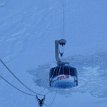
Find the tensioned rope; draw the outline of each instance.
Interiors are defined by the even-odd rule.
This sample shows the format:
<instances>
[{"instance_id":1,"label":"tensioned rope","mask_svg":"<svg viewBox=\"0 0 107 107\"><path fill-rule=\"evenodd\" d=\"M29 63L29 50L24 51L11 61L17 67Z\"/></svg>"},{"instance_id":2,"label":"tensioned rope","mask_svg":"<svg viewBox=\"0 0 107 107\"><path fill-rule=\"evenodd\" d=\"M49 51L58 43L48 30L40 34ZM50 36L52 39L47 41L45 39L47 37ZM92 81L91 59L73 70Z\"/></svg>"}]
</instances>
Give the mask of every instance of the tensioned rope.
<instances>
[{"instance_id":1,"label":"tensioned rope","mask_svg":"<svg viewBox=\"0 0 107 107\"><path fill-rule=\"evenodd\" d=\"M36 92L31 89L18 78L9 68L0 57L0 61L5 67L8 71L10 73L11 73L12 76L21 84L27 89L31 92L32 92L38 95L42 95L42 94ZM43 96L44 96L45 95L43 95Z\"/></svg>"},{"instance_id":2,"label":"tensioned rope","mask_svg":"<svg viewBox=\"0 0 107 107\"><path fill-rule=\"evenodd\" d=\"M18 88L12 84L6 79L2 76L0 74L0 78L3 80L9 85L15 89L26 95L32 96L33 98L33 96L36 97L36 95L28 93ZM56 92L50 104L46 104L45 102L45 105L50 107L54 102L54 101L56 97L57 92Z\"/></svg>"},{"instance_id":3,"label":"tensioned rope","mask_svg":"<svg viewBox=\"0 0 107 107\"><path fill-rule=\"evenodd\" d=\"M2 76L0 74L0 78L3 80L9 85L19 91L23 93L24 94L31 96L37 96L32 94L31 94L24 91L18 88L12 84L6 79Z\"/></svg>"},{"instance_id":4,"label":"tensioned rope","mask_svg":"<svg viewBox=\"0 0 107 107\"><path fill-rule=\"evenodd\" d=\"M49 107L54 103L57 93L58 92L56 92L50 104L44 104Z\"/></svg>"},{"instance_id":5,"label":"tensioned rope","mask_svg":"<svg viewBox=\"0 0 107 107\"><path fill-rule=\"evenodd\" d=\"M0 74L0 78L3 80L9 85L18 91L23 92L21 93L34 97L32 96L36 97L34 96L39 95L45 96L36 92L34 93L36 94L32 94L24 91L18 88L14 85L11 83L1 75ZM28 86L25 85L22 81L20 81L19 77L18 79L17 77L8 67L2 60L0 57L0 62L5 66L8 71L10 71L10 72L13 76L17 78L18 81L22 82L20 83L24 85L24 88L26 86L28 90L29 88L31 90ZM53 103L56 97L57 92L56 94L55 92L54 98L53 96L52 100L50 104L44 104L47 106L51 106ZM48 94L47 92L46 96ZM34 91L32 91L32 92L33 92Z\"/></svg>"},{"instance_id":6,"label":"tensioned rope","mask_svg":"<svg viewBox=\"0 0 107 107\"><path fill-rule=\"evenodd\" d=\"M62 35L64 38L65 34L65 0L61 0L62 2Z\"/></svg>"}]
</instances>

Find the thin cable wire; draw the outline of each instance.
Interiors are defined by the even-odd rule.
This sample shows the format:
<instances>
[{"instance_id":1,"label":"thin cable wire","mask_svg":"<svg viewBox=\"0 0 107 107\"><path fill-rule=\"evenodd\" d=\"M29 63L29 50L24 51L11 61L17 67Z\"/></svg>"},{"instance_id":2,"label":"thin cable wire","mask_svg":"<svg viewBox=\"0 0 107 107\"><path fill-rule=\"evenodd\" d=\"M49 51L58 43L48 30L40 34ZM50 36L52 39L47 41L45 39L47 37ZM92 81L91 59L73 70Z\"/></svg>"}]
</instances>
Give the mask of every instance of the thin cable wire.
<instances>
[{"instance_id":1,"label":"thin cable wire","mask_svg":"<svg viewBox=\"0 0 107 107\"><path fill-rule=\"evenodd\" d=\"M45 104L45 105L50 107L54 102L57 94L57 90L50 104Z\"/></svg>"},{"instance_id":2,"label":"thin cable wire","mask_svg":"<svg viewBox=\"0 0 107 107\"><path fill-rule=\"evenodd\" d=\"M65 2L64 1L66 0L61 0L62 4L62 34L63 38L65 35Z\"/></svg>"},{"instance_id":3,"label":"thin cable wire","mask_svg":"<svg viewBox=\"0 0 107 107\"><path fill-rule=\"evenodd\" d=\"M50 104L44 104L49 107L54 103L57 93L57 90ZM52 76L51 76L50 80L51 82L53 78L56 71L56 68L54 68L54 72L52 72Z\"/></svg>"},{"instance_id":4,"label":"thin cable wire","mask_svg":"<svg viewBox=\"0 0 107 107\"><path fill-rule=\"evenodd\" d=\"M31 96L36 96L36 95L28 93L18 88L12 84L6 79L2 76L0 74L0 78L3 80L9 85L15 89L23 93L24 94Z\"/></svg>"},{"instance_id":5,"label":"thin cable wire","mask_svg":"<svg viewBox=\"0 0 107 107\"><path fill-rule=\"evenodd\" d=\"M26 95L32 96L33 98L33 96L36 97L36 95L28 93L18 88L12 84L6 79L2 76L0 74L0 78L3 80L9 85L18 91ZM47 106L51 106L53 104L56 97L56 93L55 92L55 96L54 96L52 101L49 105L45 104Z\"/></svg>"},{"instance_id":6,"label":"thin cable wire","mask_svg":"<svg viewBox=\"0 0 107 107\"><path fill-rule=\"evenodd\" d=\"M41 94L36 92L31 89L20 80L9 68L3 61L0 57L0 61L5 67L9 72L9 74L10 72L12 76L13 74L13 78L14 76L16 80L20 82L18 83L20 83L27 89L31 92L32 92L36 94L44 96L44 95Z\"/></svg>"}]
</instances>

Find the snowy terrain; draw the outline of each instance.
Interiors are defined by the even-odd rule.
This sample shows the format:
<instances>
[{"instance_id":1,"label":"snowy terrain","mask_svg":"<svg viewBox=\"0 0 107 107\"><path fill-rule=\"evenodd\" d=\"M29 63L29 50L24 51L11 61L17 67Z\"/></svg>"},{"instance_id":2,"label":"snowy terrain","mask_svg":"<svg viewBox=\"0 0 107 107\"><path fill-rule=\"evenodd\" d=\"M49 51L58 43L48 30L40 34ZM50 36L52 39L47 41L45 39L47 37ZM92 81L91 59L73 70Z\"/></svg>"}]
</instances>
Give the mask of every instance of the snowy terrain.
<instances>
[{"instance_id":1,"label":"snowy terrain","mask_svg":"<svg viewBox=\"0 0 107 107\"><path fill-rule=\"evenodd\" d=\"M55 99L51 107L59 107L57 106L66 107L107 107L107 73L106 75L107 69L107 31L107 13L106 15L107 9L107 0L64 0L65 6L65 36L62 35L62 0L0 0L0 56L17 76L29 87L37 92L45 93L49 92L46 97L46 104L51 104L55 96ZM55 64L54 51L54 39L66 38L67 44L65 48L65 59L71 63L71 65L77 67L78 71L79 82L79 86L70 90L58 90L56 95L56 90L48 88L48 75L50 67ZM35 97L28 96L21 93L16 90L10 86L1 79L0 80L0 107L38 107ZM29 91L19 84L5 68L0 62L0 74L4 77L10 82L19 88L29 93Z\"/></svg>"}]
</instances>

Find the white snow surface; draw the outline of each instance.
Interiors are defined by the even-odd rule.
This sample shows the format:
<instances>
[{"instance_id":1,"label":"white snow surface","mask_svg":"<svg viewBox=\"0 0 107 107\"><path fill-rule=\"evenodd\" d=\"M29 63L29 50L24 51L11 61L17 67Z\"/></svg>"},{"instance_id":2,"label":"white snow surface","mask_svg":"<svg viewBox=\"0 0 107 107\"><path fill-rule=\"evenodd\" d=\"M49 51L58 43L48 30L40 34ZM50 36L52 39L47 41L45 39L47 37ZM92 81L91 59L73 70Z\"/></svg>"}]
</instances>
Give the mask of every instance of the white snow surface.
<instances>
[{"instance_id":1,"label":"white snow surface","mask_svg":"<svg viewBox=\"0 0 107 107\"><path fill-rule=\"evenodd\" d=\"M45 104L51 104L55 95L56 89L48 88L48 76L50 68L54 65L55 67L54 48L54 41L57 39L64 38L67 40L67 44L65 48L65 54L64 58L72 64L70 65L77 68L78 72L79 86L68 90L58 90L54 101L50 107L59 107L57 106L66 107L107 107L107 55L107 13L106 15L107 9L107 0L64 0L65 12L65 36L62 35L62 19L63 21L62 14L62 4L63 0L0 0L0 58L2 58L14 73L28 86L37 92L41 93L45 93L50 92L46 96ZM0 107L37 107L38 105L35 97L28 96L21 93L16 90L10 86L1 79L0 80ZM19 88L27 92L30 92L17 82L17 80L6 70L4 66L0 62L0 74L4 77L10 82Z\"/></svg>"}]
</instances>

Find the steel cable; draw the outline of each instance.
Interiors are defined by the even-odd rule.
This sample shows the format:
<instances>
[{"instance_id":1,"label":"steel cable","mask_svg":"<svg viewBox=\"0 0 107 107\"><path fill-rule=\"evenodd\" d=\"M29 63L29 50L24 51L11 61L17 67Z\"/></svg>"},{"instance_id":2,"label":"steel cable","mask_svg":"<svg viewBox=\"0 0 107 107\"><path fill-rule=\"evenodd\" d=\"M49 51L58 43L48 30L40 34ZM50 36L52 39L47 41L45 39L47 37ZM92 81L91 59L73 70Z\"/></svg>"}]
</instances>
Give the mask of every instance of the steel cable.
<instances>
[{"instance_id":1,"label":"steel cable","mask_svg":"<svg viewBox=\"0 0 107 107\"><path fill-rule=\"evenodd\" d=\"M6 79L2 76L0 74L0 78L3 80L9 85L19 91L23 93L24 94L31 96L36 96L36 95L28 93L18 88L12 84Z\"/></svg>"},{"instance_id":2,"label":"steel cable","mask_svg":"<svg viewBox=\"0 0 107 107\"><path fill-rule=\"evenodd\" d=\"M36 93L34 94L45 96L41 94L36 92L31 89L20 80L9 68L3 61L0 57L0 61L5 67L8 71L10 73L11 73L12 76L18 81L19 81L20 85L21 84L27 89L31 92Z\"/></svg>"}]
</instances>

